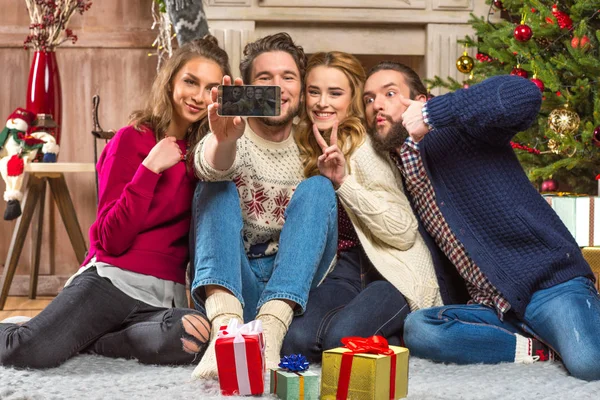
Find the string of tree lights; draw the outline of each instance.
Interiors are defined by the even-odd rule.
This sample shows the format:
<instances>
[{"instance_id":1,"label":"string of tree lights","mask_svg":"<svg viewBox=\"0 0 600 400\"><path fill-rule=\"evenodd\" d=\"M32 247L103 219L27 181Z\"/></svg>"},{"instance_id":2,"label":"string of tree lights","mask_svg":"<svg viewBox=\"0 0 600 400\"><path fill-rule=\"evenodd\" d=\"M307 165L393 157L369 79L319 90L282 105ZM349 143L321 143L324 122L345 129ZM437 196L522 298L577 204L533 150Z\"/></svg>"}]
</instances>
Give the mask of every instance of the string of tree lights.
<instances>
[{"instance_id":1,"label":"string of tree lights","mask_svg":"<svg viewBox=\"0 0 600 400\"><path fill-rule=\"evenodd\" d=\"M578 0L548 1L544 0L486 0L490 7L487 18L473 16L469 22L474 29L476 38L468 36L458 42L465 46L465 52L457 59L457 69L466 75L464 81L437 77L427 82L432 87L442 87L452 90L466 88L491 76L506 74L517 75L531 80L542 91L543 103L536 122L526 131L519 133L512 144L531 181L539 185L544 180L552 178L560 183L562 188L580 193L595 193L597 185L595 178L600 172L600 5L598 1ZM467 48L477 48L476 61L468 55ZM500 22L492 22L490 17L496 13L501 13Z\"/></svg>"}]
</instances>

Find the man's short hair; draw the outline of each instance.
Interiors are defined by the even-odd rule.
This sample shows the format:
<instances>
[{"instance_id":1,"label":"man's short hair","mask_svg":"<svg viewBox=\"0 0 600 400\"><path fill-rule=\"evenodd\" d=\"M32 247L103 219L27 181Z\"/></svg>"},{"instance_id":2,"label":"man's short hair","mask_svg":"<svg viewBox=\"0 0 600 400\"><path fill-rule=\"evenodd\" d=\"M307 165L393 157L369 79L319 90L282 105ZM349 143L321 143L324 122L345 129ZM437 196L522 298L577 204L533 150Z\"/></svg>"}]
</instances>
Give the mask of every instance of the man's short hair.
<instances>
[{"instance_id":1,"label":"man's short hair","mask_svg":"<svg viewBox=\"0 0 600 400\"><path fill-rule=\"evenodd\" d=\"M411 100L420 95L428 96L427 90L424 85L419 76L414 70L405 64L389 61L383 61L372 67L367 74L367 80L375 73L384 70L392 70L403 74L405 80L409 88Z\"/></svg>"},{"instance_id":2,"label":"man's short hair","mask_svg":"<svg viewBox=\"0 0 600 400\"><path fill-rule=\"evenodd\" d=\"M303 84L307 60L307 58L302 47L295 45L289 34L283 32L267 36L246 45L243 52L244 56L240 63L240 70L244 84L250 84L253 63L256 57L263 53L268 52L282 51L291 55L295 62L300 74L299 78Z\"/></svg>"}]
</instances>

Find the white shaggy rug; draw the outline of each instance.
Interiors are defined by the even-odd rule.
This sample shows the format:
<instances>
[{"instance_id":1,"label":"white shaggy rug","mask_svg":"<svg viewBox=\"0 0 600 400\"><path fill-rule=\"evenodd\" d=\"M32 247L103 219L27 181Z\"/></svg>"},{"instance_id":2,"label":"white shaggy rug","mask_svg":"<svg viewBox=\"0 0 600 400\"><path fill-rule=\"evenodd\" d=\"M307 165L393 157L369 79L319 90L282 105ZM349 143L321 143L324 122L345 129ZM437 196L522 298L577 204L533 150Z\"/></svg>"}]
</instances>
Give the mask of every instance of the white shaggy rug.
<instances>
[{"instance_id":1,"label":"white shaggy rug","mask_svg":"<svg viewBox=\"0 0 600 400\"><path fill-rule=\"evenodd\" d=\"M220 397L218 381L195 381L190 378L193 367L170 367L146 366L130 360L112 359L91 355L79 355L58 368L47 370L22 370L0 367L0 399L12 400L39 399L124 399L128 400L143 399L193 400L200 399L250 399L246 397ZM409 400L449 400L496 399L595 400L600 398L600 382L589 383L568 376L561 364L544 362L531 365L504 364L493 366L485 365L462 366L438 364L424 360L411 358L409 373ZM264 398L275 398L267 394ZM266 392L269 387L266 381Z\"/></svg>"}]
</instances>

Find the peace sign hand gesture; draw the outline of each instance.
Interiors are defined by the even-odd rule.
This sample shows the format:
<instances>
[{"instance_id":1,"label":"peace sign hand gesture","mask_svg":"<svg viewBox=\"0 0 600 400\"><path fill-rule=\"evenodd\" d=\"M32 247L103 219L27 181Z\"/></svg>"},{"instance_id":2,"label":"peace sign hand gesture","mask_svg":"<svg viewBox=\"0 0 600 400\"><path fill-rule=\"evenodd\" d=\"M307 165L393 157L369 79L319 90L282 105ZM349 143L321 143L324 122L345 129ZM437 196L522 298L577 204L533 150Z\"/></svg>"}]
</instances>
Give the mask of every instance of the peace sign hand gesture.
<instances>
[{"instance_id":1,"label":"peace sign hand gesture","mask_svg":"<svg viewBox=\"0 0 600 400\"><path fill-rule=\"evenodd\" d=\"M337 140L338 120L333 125L330 137L330 145L325 141L318 129L316 124L313 124L313 132L316 140L322 150L323 154L318 157L317 165L321 174L331 180L333 185L336 190L342 185L346 177L346 173L345 166L346 162L343 154L337 144Z\"/></svg>"}]
</instances>

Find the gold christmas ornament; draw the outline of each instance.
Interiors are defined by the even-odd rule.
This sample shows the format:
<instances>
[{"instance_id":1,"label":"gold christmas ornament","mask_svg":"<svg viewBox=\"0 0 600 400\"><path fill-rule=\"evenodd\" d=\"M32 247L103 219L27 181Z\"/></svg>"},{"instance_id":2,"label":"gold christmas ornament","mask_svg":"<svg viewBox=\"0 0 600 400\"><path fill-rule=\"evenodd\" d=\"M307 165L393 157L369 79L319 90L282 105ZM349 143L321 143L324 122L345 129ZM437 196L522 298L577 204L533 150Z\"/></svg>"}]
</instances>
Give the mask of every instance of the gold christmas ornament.
<instances>
[{"instance_id":1,"label":"gold christmas ornament","mask_svg":"<svg viewBox=\"0 0 600 400\"><path fill-rule=\"evenodd\" d=\"M558 108L553 110L550 114L548 118L548 122L549 128L556 133L560 135L564 135L571 134L577 131L580 123L580 118L578 114L574 111L568 108L568 104L563 108Z\"/></svg>"},{"instance_id":2,"label":"gold christmas ornament","mask_svg":"<svg viewBox=\"0 0 600 400\"><path fill-rule=\"evenodd\" d=\"M550 139L548 142L547 146L550 151L555 154L560 154L560 151L558 142L553 139Z\"/></svg>"},{"instance_id":3,"label":"gold christmas ornament","mask_svg":"<svg viewBox=\"0 0 600 400\"><path fill-rule=\"evenodd\" d=\"M463 73L467 74L471 72L474 66L474 60L468 55L467 51L464 51L463 55L458 58L456 62L456 66L458 70L462 73Z\"/></svg>"}]
</instances>

